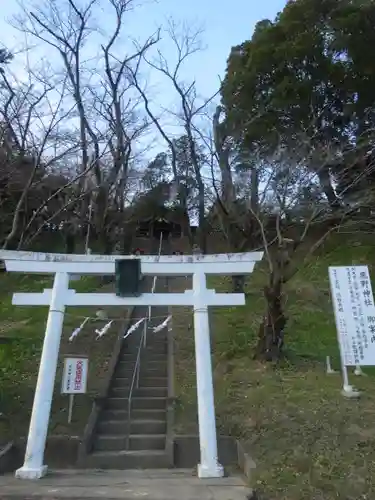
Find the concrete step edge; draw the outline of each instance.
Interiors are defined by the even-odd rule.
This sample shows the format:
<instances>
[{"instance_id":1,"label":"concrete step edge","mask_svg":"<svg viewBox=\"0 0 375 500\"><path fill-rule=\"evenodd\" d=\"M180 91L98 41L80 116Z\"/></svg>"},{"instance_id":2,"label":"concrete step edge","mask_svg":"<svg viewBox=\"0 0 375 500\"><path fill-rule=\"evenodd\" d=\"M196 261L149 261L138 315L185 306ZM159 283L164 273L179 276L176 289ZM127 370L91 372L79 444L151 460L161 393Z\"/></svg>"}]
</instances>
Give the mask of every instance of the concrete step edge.
<instances>
[{"instance_id":1,"label":"concrete step edge","mask_svg":"<svg viewBox=\"0 0 375 500\"><path fill-rule=\"evenodd\" d=\"M141 367L146 366L150 364L163 364L167 361L167 356L163 356L163 359L150 359L152 360L142 359L141 362ZM134 369L134 366L136 361L137 360L134 359L130 360L119 360L117 365L117 369L120 368L125 368L125 367Z\"/></svg>"},{"instance_id":2,"label":"concrete step edge","mask_svg":"<svg viewBox=\"0 0 375 500\"><path fill-rule=\"evenodd\" d=\"M123 413L118 415L114 414L111 415L111 418L108 419L106 418L101 421L105 422L109 421L117 423L122 423L127 422L127 418L128 412L126 409ZM153 419L151 414L146 420L150 422L159 422L161 421L166 422L166 411L162 409L158 410L159 409L151 410L144 409L139 411L148 412L146 411L155 412L162 412L165 414L164 416L158 415L160 418ZM134 416L134 413L138 410L132 410L131 415L131 422L137 422L140 420L145 420L143 417ZM112 412L116 412L116 410L112 410ZM117 410L118 412L123 411L121 410Z\"/></svg>"},{"instance_id":3,"label":"concrete step edge","mask_svg":"<svg viewBox=\"0 0 375 500\"><path fill-rule=\"evenodd\" d=\"M154 419L136 419L132 418L130 423L153 424L157 423L160 424L165 424L166 420ZM127 422L127 419L119 420L108 420L106 419L101 421L99 425L104 424L116 424L120 423Z\"/></svg>"},{"instance_id":4,"label":"concrete step edge","mask_svg":"<svg viewBox=\"0 0 375 500\"><path fill-rule=\"evenodd\" d=\"M158 413L162 413L160 412L166 413L166 410L164 409L158 409L148 408L150 409L144 408L146 409L137 409L133 411L139 411L149 413L151 414L156 412ZM110 412L119 414L123 413L126 414L128 413L127 410L123 409L114 409L112 410L106 409L102 411L104 412L104 413L109 411ZM116 399L120 399L118 398L113 398Z\"/></svg>"},{"instance_id":5,"label":"concrete step edge","mask_svg":"<svg viewBox=\"0 0 375 500\"><path fill-rule=\"evenodd\" d=\"M150 391L154 390L158 392L160 391L164 391L168 388L167 387L159 386L143 386L138 388L134 387L133 389L133 392L138 391L143 391L150 390ZM128 386L112 386L111 389L112 390L118 391L119 390L130 389L130 387Z\"/></svg>"},{"instance_id":6,"label":"concrete step edge","mask_svg":"<svg viewBox=\"0 0 375 500\"><path fill-rule=\"evenodd\" d=\"M149 456L147 455L163 456L167 454L166 450L123 450L117 451L111 450L109 451L99 450L91 453L90 456L111 456L132 455L140 455Z\"/></svg>"},{"instance_id":7,"label":"concrete step edge","mask_svg":"<svg viewBox=\"0 0 375 500\"><path fill-rule=\"evenodd\" d=\"M156 397L138 396L134 396L130 399L132 399L132 401L137 400L156 400L158 401L167 399L167 397ZM122 398L120 397L113 397L111 396L107 398L108 402L110 400L119 400L128 401L129 398L127 397Z\"/></svg>"},{"instance_id":8,"label":"concrete step edge","mask_svg":"<svg viewBox=\"0 0 375 500\"><path fill-rule=\"evenodd\" d=\"M129 438L132 439L164 439L166 436L166 434L130 434ZM106 434L104 435L100 433L97 435L97 439L113 440L126 439L127 439L127 434Z\"/></svg>"},{"instance_id":9,"label":"concrete step edge","mask_svg":"<svg viewBox=\"0 0 375 500\"><path fill-rule=\"evenodd\" d=\"M161 379L166 380L169 378L166 376L158 376L154 377L150 376L142 376L141 374L140 379L140 381L144 380L148 380ZM130 380L131 382L132 378L133 377L116 376L112 379L114 380L119 379Z\"/></svg>"}]
</instances>

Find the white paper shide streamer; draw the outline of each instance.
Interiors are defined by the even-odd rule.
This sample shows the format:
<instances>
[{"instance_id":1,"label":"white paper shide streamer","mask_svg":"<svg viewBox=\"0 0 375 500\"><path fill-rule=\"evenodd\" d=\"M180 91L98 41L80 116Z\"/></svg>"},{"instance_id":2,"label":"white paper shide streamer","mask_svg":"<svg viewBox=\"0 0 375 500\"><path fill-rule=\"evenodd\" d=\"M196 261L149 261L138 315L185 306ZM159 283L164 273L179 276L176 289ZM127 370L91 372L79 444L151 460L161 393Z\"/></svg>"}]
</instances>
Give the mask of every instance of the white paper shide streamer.
<instances>
[{"instance_id":1,"label":"white paper shide streamer","mask_svg":"<svg viewBox=\"0 0 375 500\"><path fill-rule=\"evenodd\" d=\"M153 332L156 333L160 332L161 331L166 328L171 319L172 316L170 315L159 325L153 328Z\"/></svg>"},{"instance_id":2,"label":"white paper shide streamer","mask_svg":"<svg viewBox=\"0 0 375 500\"><path fill-rule=\"evenodd\" d=\"M107 333L107 332L110 328L113 322L113 320L111 320L101 329L96 329L95 332L97 335L97 340L103 336L103 335Z\"/></svg>"},{"instance_id":3,"label":"white paper shide streamer","mask_svg":"<svg viewBox=\"0 0 375 500\"><path fill-rule=\"evenodd\" d=\"M144 322L146 318L142 318L139 320L133 325L129 328L123 338L125 339L126 338L132 333Z\"/></svg>"},{"instance_id":4,"label":"white paper shide streamer","mask_svg":"<svg viewBox=\"0 0 375 500\"><path fill-rule=\"evenodd\" d=\"M69 339L69 342L72 342L77 335L79 334L85 325L89 320L91 318L87 317L78 328L75 329L72 333Z\"/></svg>"}]
</instances>

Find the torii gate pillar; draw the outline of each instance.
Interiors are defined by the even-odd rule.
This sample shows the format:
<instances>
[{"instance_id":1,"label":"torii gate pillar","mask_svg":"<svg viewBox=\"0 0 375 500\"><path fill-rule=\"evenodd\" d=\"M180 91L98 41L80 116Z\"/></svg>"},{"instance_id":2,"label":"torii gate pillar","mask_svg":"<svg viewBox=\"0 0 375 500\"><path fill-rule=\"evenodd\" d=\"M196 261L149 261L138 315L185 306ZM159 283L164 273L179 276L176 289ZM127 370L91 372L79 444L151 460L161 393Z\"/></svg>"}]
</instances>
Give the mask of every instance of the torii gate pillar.
<instances>
[{"instance_id":1,"label":"torii gate pillar","mask_svg":"<svg viewBox=\"0 0 375 500\"><path fill-rule=\"evenodd\" d=\"M47 466L43 464L44 453L54 389L55 378L58 361L59 352L62 333L65 309L65 298L66 292L69 288L69 274L61 271L55 274L51 300L47 321L43 346L30 424L24 464L21 468L16 471L16 477L23 479L38 479L44 476L47 471Z\"/></svg>"},{"instance_id":2,"label":"torii gate pillar","mask_svg":"<svg viewBox=\"0 0 375 500\"><path fill-rule=\"evenodd\" d=\"M194 332L195 344L196 372L198 415L200 442L201 461L198 467L198 476L202 478L224 477L224 470L218 461L218 456L215 413L213 384L208 308L203 298L206 291L206 276L203 272L193 273L193 293L195 298L194 305Z\"/></svg>"}]
</instances>

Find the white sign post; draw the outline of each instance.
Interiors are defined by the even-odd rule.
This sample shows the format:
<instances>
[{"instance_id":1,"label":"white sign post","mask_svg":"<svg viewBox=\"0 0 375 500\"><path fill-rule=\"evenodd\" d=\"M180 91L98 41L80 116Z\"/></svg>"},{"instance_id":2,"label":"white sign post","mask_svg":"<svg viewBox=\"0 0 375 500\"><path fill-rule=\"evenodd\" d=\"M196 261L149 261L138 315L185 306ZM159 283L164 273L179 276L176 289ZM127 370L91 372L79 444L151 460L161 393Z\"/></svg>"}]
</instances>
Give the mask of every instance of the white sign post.
<instances>
[{"instance_id":1,"label":"white sign post","mask_svg":"<svg viewBox=\"0 0 375 500\"><path fill-rule=\"evenodd\" d=\"M206 274L227 275L251 274L257 261L262 260L263 252L231 254L181 256L141 256L141 271L143 275L180 276L193 275L193 290L187 290L183 293L145 293L138 297L118 297L112 293L77 293L69 288L69 275L74 274L94 274L98 275L115 274L115 260L130 256L118 256L48 254L0 250L0 259L4 259L7 271L49 274L55 274L54 286L52 290L45 290L40 293L14 293L13 305L50 305L44 343L30 426L24 466L15 472L17 477L27 479L38 479L46 473L47 467L43 464L45 443L50 412L65 306L194 306L195 343L200 450L201 459L198 468L198 477L203 478L223 477L223 467L218 463L214 399L212 376L208 306L233 306L245 304L245 296L241 293L218 293L206 288Z\"/></svg>"},{"instance_id":2,"label":"white sign post","mask_svg":"<svg viewBox=\"0 0 375 500\"><path fill-rule=\"evenodd\" d=\"M85 357L71 357L66 359L65 357L64 364L61 393L64 394L69 394L69 399L68 422L70 424L72 420L72 416L74 401L74 394L86 394L88 370L88 359Z\"/></svg>"},{"instance_id":3,"label":"white sign post","mask_svg":"<svg viewBox=\"0 0 375 500\"><path fill-rule=\"evenodd\" d=\"M329 273L330 285L334 308L336 325L339 344L343 379L343 394L348 397L358 397L359 393L349 384L347 366L375 366L375 309L370 277L367 266L351 266L349 267L329 267Z\"/></svg>"}]
</instances>

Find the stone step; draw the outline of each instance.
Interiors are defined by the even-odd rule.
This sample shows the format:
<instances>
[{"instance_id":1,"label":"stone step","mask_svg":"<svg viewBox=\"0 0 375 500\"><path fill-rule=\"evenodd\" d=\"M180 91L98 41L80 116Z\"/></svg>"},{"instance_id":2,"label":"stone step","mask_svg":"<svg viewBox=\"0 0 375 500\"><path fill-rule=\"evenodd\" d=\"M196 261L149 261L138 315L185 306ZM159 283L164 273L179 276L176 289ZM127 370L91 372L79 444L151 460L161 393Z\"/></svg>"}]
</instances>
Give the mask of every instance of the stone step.
<instances>
[{"instance_id":1,"label":"stone step","mask_svg":"<svg viewBox=\"0 0 375 500\"><path fill-rule=\"evenodd\" d=\"M167 387L142 387L136 388L134 385L132 397L152 397L150 398L159 397L167 397ZM114 397L129 397L129 387L113 387L110 391L110 395Z\"/></svg>"},{"instance_id":2,"label":"stone step","mask_svg":"<svg viewBox=\"0 0 375 500\"><path fill-rule=\"evenodd\" d=\"M151 369L166 368L167 364L167 355L160 360L145 359L141 359L141 370L147 368L147 369ZM120 361L118 365L120 369L124 366L128 366L130 364L125 362ZM134 365L133 368L134 370Z\"/></svg>"},{"instance_id":3,"label":"stone step","mask_svg":"<svg viewBox=\"0 0 375 500\"><path fill-rule=\"evenodd\" d=\"M151 361L157 361L162 362L166 360L167 358L167 354L165 353L150 352L146 353L147 352L142 352L141 355L141 363L142 365L145 361L147 363ZM123 355L119 358L119 363L129 363L134 364L138 356L134 353L128 353Z\"/></svg>"},{"instance_id":4,"label":"stone step","mask_svg":"<svg viewBox=\"0 0 375 500\"><path fill-rule=\"evenodd\" d=\"M134 420L132 417L130 424L130 431L132 435L141 434L145 435L150 434L157 434L161 435L166 433L166 420ZM98 432L102 435L108 434L111 435L122 435L127 434L128 430L128 423L127 418L123 420L104 420L100 422L98 428Z\"/></svg>"},{"instance_id":5,"label":"stone step","mask_svg":"<svg viewBox=\"0 0 375 500\"><path fill-rule=\"evenodd\" d=\"M148 330L146 340L146 345L145 347L156 344L161 343L166 343L168 342L168 338L167 333L163 334L159 333L159 335L154 335L152 331L153 330ZM140 337L141 333L137 337L131 336L127 338L124 344L124 349L128 348L129 347L138 347L140 342Z\"/></svg>"},{"instance_id":6,"label":"stone step","mask_svg":"<svg viewBox=\"0 0 375 500\"><path fill-rule=\"evenodd\" d=\"M133 406L131 409L131 422L138 420L136 419L145 420L166 420L166 409L135 409ZM112 410L104 410L102 414L102 419L105 420L122 421L127 420L128 416L128 411L122 409L118 410L114 409Z\"/></svg>"},{"instance_id":7,"label":"stone step","mask_svg":"<svg viewBox=\"0 0 375 500\"><path fill-rule=\"evenodd\" d=\"M142 409L166 409L166 398L160 397L149 398L133 397L131 404L131 410ZM107 410L128 410L128 398L121 398L109 397L107 400Z\"/></svg>"},{"instance_id":8,"label":"stone step","mask_svg":"<svg viewBox=\"0 0 375 500\"><path fill-rule=\"evenodd\" d=\"M115 470L132 469L164 469L170 466L168 455L165 450L138 450L136 451L123 451L119 452L113 451L102 451L94 452L88 456L85 465L86 468L101 469L111 469Z\"/></svg>"},{"instance_id":9,"label":"stone step","mask_svg":"<svg viewBox=\"0 0 375 500\"><path fill-rule=\"evenodd\" d=\"M151 435L153 434L140 435L142 434L135 435L131 434L129 441L129 450L164 450L166 445L166 438L165 434L160 434ZM126 450L127 444L127 438L126 434L120 435L105 435L99 434L96 438L94 444L94 451L121 451Z\"/></svg>"},{"instance_id":10,"label":"stone step","mask_svg":"<svg viewBox=\"0 0 375 500\"><path fill-rule=\"evenodd\" d=\"M150 366L145 364L141 365L140 374L141 378L166 377L167 375L167 363L163 363L156 366ZM117 366L115 374L115 378L132 378L134 373L134 366L130 366L124 363Z\"/></svg>"},{"instance_id":11,"label":"stone step","mask_svg":"<svg viewBox=\"0 0 375 500\"><path fill-rule=\"evenodd\" d=\"M152 342L154 343L147 344L147 346L141 348L141 353L153 352L154 353L167 353L167 346L168 346L167 342ZM139 348L139 344L133 344L135 345L130 345L125 347L122 352L121 351L120 357L127 354L131 354L136 355L138 352Z\"/></svg>"},{"instance_id":12,"label":"stone step","mask_svg":"<svg viewBox=\"0 0 375 500\"><path fill-rule=\"evenodd\" d=\"M141 377L139 380L139 387L167 387L168 383L167 377ZM132 381L132 377L117 377L113 379L112 386L113 388L120 387L130 387Z\"/></svg>"},{"instance_id":13,"label":"stone step","mask_svg":"<svg viewBox=\"0 0 375 500\"><path fill-rule=\"evenodd\" d=\"M147 347L159 344L167 344L168 342L168 338L166 335L159 337L153 336L152 333L150 335L150 329L147 333L146 341L146 345L142 344L142 348L147 348ZM129 348L139 348L141 338L139 334L137 337L128 338L123 345L123 349L125 350Z\"/></svg>"}]
</instances>

